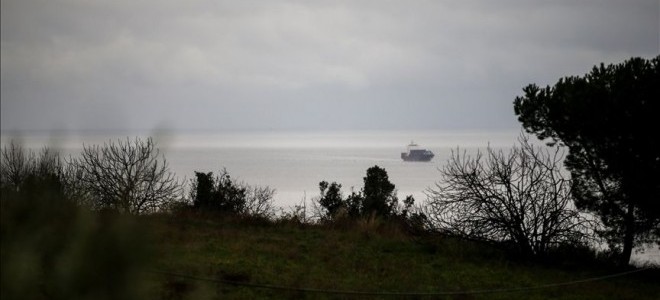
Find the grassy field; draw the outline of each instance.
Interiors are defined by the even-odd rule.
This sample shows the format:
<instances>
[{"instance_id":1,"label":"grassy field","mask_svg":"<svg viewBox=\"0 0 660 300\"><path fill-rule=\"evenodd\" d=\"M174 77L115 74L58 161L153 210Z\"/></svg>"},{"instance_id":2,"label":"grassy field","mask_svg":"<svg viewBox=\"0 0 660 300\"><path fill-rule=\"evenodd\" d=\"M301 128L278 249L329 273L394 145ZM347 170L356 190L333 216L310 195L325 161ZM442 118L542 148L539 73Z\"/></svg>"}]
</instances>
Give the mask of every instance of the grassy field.
<instances>
[{"instance_id":1,"label":"grassy field","mask_svg":"<svg viewBox=\"0 0 660 300\"><path fill-rule=\"evenodd\" d=\"M654 269L611 279L549 288L478 294L462 294L430 297L416 296L355 295L279 290L201 280L202 278L241 283L284 286L293 288L369 292L413 293L460 292L528 287L579 280L621 272L621 270L585 263L544 264L520 260L493 246L443 237L413 237L395 226L375 221L358 221L332 226L304 226L288 222L276 223L251 220L245 221L208 216L184 215L175 216L154 216L142 218L139 222L151 232L150 243L155 252L152 271L147 277L149 298L174 299L229 299L282 298L287 299L388 298L495 299L660 299L660 270ZM185 278L156 272L167 272L186 275L197 278Z\"/></svg>"}]
</instances>

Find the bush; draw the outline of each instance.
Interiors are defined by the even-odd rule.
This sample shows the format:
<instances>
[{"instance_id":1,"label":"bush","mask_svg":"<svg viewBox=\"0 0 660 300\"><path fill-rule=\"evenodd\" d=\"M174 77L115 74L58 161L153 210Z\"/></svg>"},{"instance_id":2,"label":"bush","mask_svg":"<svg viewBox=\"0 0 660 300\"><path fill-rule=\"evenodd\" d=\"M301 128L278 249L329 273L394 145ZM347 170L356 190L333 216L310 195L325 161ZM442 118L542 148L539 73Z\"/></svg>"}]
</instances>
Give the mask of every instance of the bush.
<instances>
[{"instance_id":1,"label":"bush","mask_svg":"<svg viewBox=\"0 0 660 300\"><path fill-rule=\"evenodd\" d=\"M233 181L227 171L223 170L218 176L214 176L212 172L205 173L201 172L195 172L195 179L191 180L190 197L195 208L210 211L259 217L270 218L274 216L273 199L275 190L265 186L252 186L242 182Z\"/></svg>"},{"instance_id":2,"label":"bush","mask_svg":"<svg viewBox=\"0 0 660 300\"><path fill-rule=\"evenodd\" d=\"M323 212L321 218L331 219L336 218L341 215L346 215L353 218L362 217L373 217L371 216L386 218L398 216L406 217L410 208L414 203L414 197L408 196L404 202L404 206L400 208L396 192L395 185L390 182L386 170L377 166L368 169L364 178L364 186L360 192L353 192L344 199L341 190L341 185L335 182L329 183L325 181L319 182L320 196L317 201Z\"/></svg>"},{"instance_id":3,"label":"bush","mask_svg":"<svg viewBox=\"0 0 660 300\"><path fill-rule=\"evenodd\" d=\"M195 172L196 180L192 182L191 195L194 207L210 211L214 211L234 213L238 213L242 212L245 206L246 190L235 184L227 173L223 171L219 176L214 177L212 172L207 173Z\"/></svg>"}]
</instances>

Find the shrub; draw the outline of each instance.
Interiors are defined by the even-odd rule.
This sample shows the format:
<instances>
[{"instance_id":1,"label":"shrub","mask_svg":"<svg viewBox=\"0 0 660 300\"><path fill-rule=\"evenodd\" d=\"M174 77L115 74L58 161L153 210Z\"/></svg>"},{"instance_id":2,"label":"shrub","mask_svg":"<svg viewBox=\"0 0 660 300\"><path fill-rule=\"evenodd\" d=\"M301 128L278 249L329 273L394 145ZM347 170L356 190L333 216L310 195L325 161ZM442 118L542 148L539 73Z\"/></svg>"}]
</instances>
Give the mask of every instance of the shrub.
<instances>
[{"instance_id":1,"label":"shrub","mask_svg":"<svg viewBox=\"0 0 660 300\"><path fill-rule=\"evenodd\" d=\"M317 201L320 207L325 211L322 217L330 219L335 218L339 215L347 215L352 218L361 217L369 217L373 216L386 218L398 216L407 216L409 210L415 202L413 196L408 196L404 202L404 206L400 208L396 192L395 185L390 182L386 170L377 166L368 169L364 178L364 186L360 192L353 192L344 199L341 190L341 184L334 182L330 183L323 181L319 183L320 195Z\"/></svg>"},{"instance_id":2,"label":"shrub","mask_svg":"<svg viewBox=\"0 0 660 300\"><path fill-rule=\"evenodd\" d=\"M211 211L267 218L271 218L274 214L273 201L275 190L266 186L252 186L242 182L233 181L227 171L223 170L218 176L214 176L213 172L204 173L202 172L195 172L195 179L191 180L190 197L195 208Z\"/></svg>"},{"instance_id":3,"label":"shrub","mask_svg":"<svg viewBox=\"0 0 660 300\"><path fill-rule=\"evenodd\" d=\"M245 206L246 190L233 182L227 173L224 170L220 175L214 177L212 172L205 173L199 172L195 172L196 180L192 182L191 195L194 207L206 210L213 211L236 213L242 212Z\"/></svg>"}]
</instances>

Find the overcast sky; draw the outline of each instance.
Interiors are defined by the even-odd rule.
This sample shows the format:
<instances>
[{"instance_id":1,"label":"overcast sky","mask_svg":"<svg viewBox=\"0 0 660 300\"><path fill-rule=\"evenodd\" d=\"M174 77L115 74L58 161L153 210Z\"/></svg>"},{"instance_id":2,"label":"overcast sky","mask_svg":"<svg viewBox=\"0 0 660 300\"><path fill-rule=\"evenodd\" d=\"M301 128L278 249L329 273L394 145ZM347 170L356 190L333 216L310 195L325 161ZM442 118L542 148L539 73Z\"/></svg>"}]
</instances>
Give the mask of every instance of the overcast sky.
<instances>
[{"instance_id":1,"label":"overcast sky","mask_svg":"<svg viewBox=\"0 0 660 300\"><path fill-rule=\"evenodd\" d=\"M55 0L1 0L1 125L3 130L67 129L147 129L155 127L181 129L330 129L506 129L519 127L511 104L527 83L552 84L562 76L583 74L600 62L617 63L633 56L652 58L660 52L659 0L581 1L305 1Z\"/></svg>"}]
</instances>

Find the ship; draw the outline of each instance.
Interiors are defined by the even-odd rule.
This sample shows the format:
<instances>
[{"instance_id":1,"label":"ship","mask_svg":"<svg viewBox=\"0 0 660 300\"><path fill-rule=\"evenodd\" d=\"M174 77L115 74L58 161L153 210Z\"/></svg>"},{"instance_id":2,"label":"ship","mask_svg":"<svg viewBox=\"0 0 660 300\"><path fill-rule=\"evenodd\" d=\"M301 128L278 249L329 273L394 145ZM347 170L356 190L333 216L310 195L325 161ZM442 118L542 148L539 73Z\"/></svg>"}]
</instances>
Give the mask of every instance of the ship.
<instances>
[{"instance_id":1,"label":"ship","mask_svg":"<svg viewBox=\"0 0 660 300\"><path fill-rule=\"evenodd\" d=\"M434 156L433 152L429 150L420 148L417 144L412 141L407 148L407 152L401 152L401 158L405 161L419 161L426 162L431 161Z\"/></svg>"}]
</instances>

